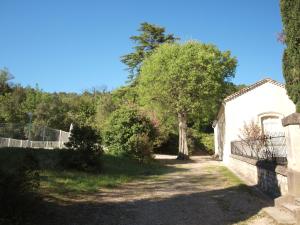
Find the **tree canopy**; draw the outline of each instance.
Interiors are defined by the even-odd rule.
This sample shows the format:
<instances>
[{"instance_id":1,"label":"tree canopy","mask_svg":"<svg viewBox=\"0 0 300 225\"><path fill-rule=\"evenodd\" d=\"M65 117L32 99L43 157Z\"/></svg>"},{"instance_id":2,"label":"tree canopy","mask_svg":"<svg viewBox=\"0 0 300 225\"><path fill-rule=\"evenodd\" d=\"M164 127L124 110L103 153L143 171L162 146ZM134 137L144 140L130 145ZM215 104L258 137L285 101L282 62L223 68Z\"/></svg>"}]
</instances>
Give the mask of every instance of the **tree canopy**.
<instances>
[{"instance_id":1,"label":"tree canopy","mask_svg":"<svg viewBox=\"0 0 300 225\"><path fill-rule=\"evenodd\" d=\"M281 0L280 2L282 19L283 23L284 31L284 41L286 45L286 49L284 50L283 59L283 74L286 81L286 88L289 95L291 99L297 106L297 111L300 112L300 0Z\"/></svg>"},{"instance_id":2,"label":"tree canopy","mask_svg":"<svg viewBox=\"0 0 300 225\"><path fill-rule=\"evenodd\" d=\"M137 44L134 48L134 52L125 55L121 57L121 61L126 64L130 73L129 77L128 77L131 82L136 76L139 73L141 65L144 59L152 53L160 44L165 43L172 43L178 39L172 34L165 34L165 28L145 22L141 24L139 30L140 34L136 36L132 36L129 38Z\"/></svg>"},{"instance_id":3,"label":"tree canopy","mask_svg":"<svg viewBox=\"0 0 300 225\"><path fill-rule=\"evenodd\" d=\"M188 150L186 140L187 116L202 110L219 99L226 83L234 75L237 62L231 55L229 51L222 52L214 45L200 43L195 41L190 41L183 44L174 43L161 45L153 54L144 60L139 77L137 81L139 94L142 104L147 104L147 102L154 102L169 107L171 111L177 113L179 125L179 156L185 158L188 154Z\"/></svg>"},{"instance_id":4,"label":"tree canopy","mask_svg":"<svg viewBox=\"0 0 300 225\"><path fill-rule=\"evenodd\" d=\"M2 68L4 69L0 69L0 95L2 95L8 92L10 89L11 88L9 82L11 80L14 78L12 74L11 74L7 68Z\"/></svg>"}]
</instances>

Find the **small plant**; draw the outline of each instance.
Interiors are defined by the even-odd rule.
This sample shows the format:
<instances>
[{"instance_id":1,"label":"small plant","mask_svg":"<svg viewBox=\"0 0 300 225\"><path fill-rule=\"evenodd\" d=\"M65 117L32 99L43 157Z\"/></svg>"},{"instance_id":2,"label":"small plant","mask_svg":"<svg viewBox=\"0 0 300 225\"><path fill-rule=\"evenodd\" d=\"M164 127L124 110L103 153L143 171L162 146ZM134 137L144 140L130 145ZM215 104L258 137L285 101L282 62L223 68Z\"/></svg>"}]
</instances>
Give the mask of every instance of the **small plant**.
<instances>
[{"instance_id":1,"label":"small plant","mask_svg":"<svg viewBox=\"0 0 300 225\"><path fill-rule=\"evenodd\" d=\"M252 120L248 123L244 122L244 124L242 128L240 129L240 133L239 137L242 142L243 143L251 149L251 155L253 150L254 153L256 158L259 158L260 152L262 148L264 145L261 140L262 140L262 136L263 136L261 127L253 120Z\"/></svg>"},{"instance_id":2,"label":"small plant","mask_svg":"<svg viewBox=\"0 0 300 225\"><path fill-rule=\"evenodd\" d=\"M252 120L248 123L244 122L244 126L240 129L241 135L239 135L239 137L243 143L245 143L254 153L256 158L259 159L263 157L271 158L273 157L272 152L269 148L268 142L269 136L263 134L263 132L260 126L253 120Z\"/></svg>"}]
</instances>

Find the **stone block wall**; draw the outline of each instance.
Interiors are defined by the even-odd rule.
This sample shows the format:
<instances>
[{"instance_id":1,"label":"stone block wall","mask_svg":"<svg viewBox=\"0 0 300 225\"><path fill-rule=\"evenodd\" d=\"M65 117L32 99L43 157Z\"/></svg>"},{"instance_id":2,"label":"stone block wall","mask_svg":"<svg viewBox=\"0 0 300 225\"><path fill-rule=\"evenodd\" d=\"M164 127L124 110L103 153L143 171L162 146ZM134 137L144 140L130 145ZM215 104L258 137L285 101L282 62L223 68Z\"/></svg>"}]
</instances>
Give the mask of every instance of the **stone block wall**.
<instances>
[{"instance_id":1,"label":"stone block wall","mask_svg":"<svg viewBox=\"0 0 300 225\"><path fill-rule=\"evenodd\" d=\"M226 166L233 171L237 175L248 184L251 185L256 186L266 193L273 197L278 197L278 196L287 194L288 190L287 179L287 170L285 166L278 165L276 166L269 166L258 162L257 160L235 155L231 155L229 160Z\"/></svg>"}]
</instances>

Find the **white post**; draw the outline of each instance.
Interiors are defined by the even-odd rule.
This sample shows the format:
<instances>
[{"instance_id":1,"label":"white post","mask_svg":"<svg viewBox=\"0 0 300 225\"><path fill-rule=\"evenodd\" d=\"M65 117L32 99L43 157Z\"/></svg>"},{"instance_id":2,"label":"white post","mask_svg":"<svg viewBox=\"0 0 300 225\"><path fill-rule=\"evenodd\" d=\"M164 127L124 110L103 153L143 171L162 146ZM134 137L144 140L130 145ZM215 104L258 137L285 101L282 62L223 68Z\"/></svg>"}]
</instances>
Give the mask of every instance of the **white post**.
<instances>
[{"instance_id":1,"label":"white post","mask_svg":"<svg viewBox=\"0 0 300 225\"><path fill-rule=\"evenodd\" d=\"M59 135L59 148L61 148L61 140L62 132L63 131L59 130L60 134Z\"/></svg>"},{"instance_id":2,"label":"white post","mask_svg":"<svg viewBox=\"0 0 300 225\"><path fill-rule=\"evenodd\" d=\"M21 138L20 144L20 148L22 148L22 146L23 140Z\"/></svg>"},{"instance_id":3,"label":"white post","mask_svg":"<svg viewBox=\"0 0 300 225\"><path fill-rule=\"evenodd\" d=\"M46 129L44 125L43 130L43 142L45 139L45 129Z\"/></svg>"},{"instance_id":4,"label":"white post","mask_svg":"<svg viewBox=\"0 0 300 225\"><path fill-rule=\"evenodd\" d=\"M10 147L11 142L11 138L9 138L8 141L8 147Z\"/></svg>"}]
</instances>

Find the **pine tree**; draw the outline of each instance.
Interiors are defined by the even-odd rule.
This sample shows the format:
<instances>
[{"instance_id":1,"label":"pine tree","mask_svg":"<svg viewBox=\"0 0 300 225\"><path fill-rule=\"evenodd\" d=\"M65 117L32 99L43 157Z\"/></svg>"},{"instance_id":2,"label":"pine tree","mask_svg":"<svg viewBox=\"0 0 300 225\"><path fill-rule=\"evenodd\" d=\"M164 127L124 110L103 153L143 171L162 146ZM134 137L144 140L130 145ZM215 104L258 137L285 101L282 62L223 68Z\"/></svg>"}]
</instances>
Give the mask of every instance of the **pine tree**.
<instances>
[{"instance_id":1,"label":"pine tree","mask_svg":"<svg viewBox=\"0 0 300 225\"><path fill-rule=\"evenodd\" d=\"M134 48L135 51L121 57L121 61L126 64L130 73L129 77L129 81L133 81L135 77L136 77L140 70L141 65L144 59L152 53L160 44L166 43L171 43L179 39L172 34L165 34L165 28L153 24L145 23L141 23L140 28L137 30L141 33L137 36L132 36L129 38L137 44Z\"/></svg>"}]
</instances>

